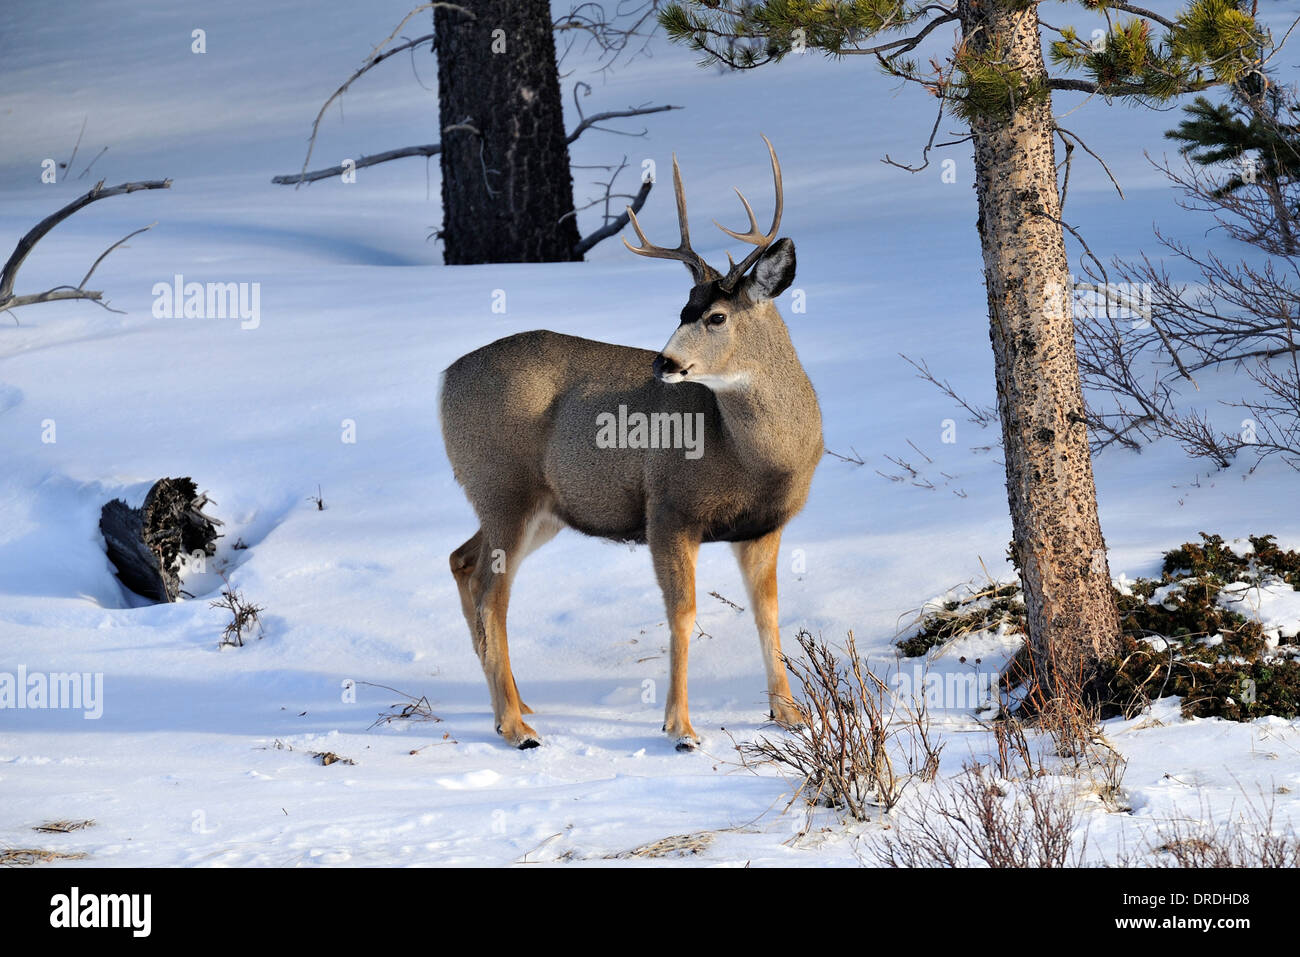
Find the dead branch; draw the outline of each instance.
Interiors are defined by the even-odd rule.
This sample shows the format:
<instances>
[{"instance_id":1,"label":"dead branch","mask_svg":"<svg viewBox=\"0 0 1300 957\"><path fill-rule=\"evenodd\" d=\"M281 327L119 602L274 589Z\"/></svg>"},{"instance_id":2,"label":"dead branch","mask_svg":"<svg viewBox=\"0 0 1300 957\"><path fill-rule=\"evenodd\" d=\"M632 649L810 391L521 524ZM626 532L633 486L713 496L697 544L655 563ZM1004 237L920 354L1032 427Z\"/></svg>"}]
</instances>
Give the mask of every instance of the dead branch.
<instances>
[{"instance_id":1,"label":"dead branch","mask_svg":"<svg viewBox=\"0 0 1300 957\"><path fill-rule=\"evenodd\" d=\"M399 148L361 157L353 162L352 169L360 169L411 156L431 157L440 153L442 148L441 143L436 143ZM278 185L298 185L331 178L342 175L347 169L343 164L332 167L294 174L278 175L273 177L271 183Z\"/></svg>"},{"instance_id":2,"label":"dead branch","mask_svg":"<svg viewBox=\"0 0 1300 957\"><path fill-rule=\"evenodd\" d=\"M958 393L947 380L940 380L928 367L928 363L923 359L918 362L901 353L900 357L917 369L917 377L929 382L967 411L971 422L985 428L997 420L998 414L997 410L990 406L974 406Z\"/></svg>"},{"instance_id":3,"label":"dead branch","mask_svg":"<svg viewBox=\"0 0 1300 957\"><path fill-rule=\"evenodd\" d=\"M1071 146L1066 137L1072 139L1098 162L1116 189L1121 200L1125 198L1122 188L1103 159L1088 146L1077 134L1058 125L1056 130L1066 144L1068 150Z\"/></svg>"},{"instance_id":4,"label":"dead branch","mask_svg":"<svg viewBox=\"0 0 1300 957\"><path fill-rule=\"evenodd\" d=\"M939 105L934 123L926 144L923 148L921 156L922 161L920 165L913 166L895 161L886 153L882 159L883 163L899 168L911 173L918 173L928 168L930 162L929 153L934 147L938 131L943 117L946 103L942 97L937 97Z\"/></svg>"},{"instance_id":5,"label":"dead branch","mask_svg":"<svg viewBox=\"0 0 1300 957\"><path fill-rule=\"evenodd\" d=\"M442 143L409 146L360 157L348 168L342 164L311 171L307 169L324 114L333 101L341 96L357 78L385 59L432 39L432 33L380 53L383 43L373 51L367 62L336 90L321 108L314 120L306 157L299 173L276 175L271 179L272 184L296 186L339 176L349 170L360 169L411 156L431 157L442 152ZM574 88L574 99L581 121L566 138L566 143L571 143L589 129L627 136L646 136L648 129L637 132L621 131L597 125L607 120L657 113L683 108L675 105L642 106L585 116L577 99L580 88L585 87L588 95L592 89L589 84L578 82ZM600 241L618 233L629 222L624 212L616 218L619 222L618 227L606 232L613 220L607 215L605 227L580 242L576 248L582 253ZM465 131L481 136L480 131L467 120L448 127L442 132ZM649 190L644 186L638 196L643 204ZM462 9L451 4L428 4L424 7L440 6ZM642 207L633 201L634 213Z\"/></svg>"},{"instance_id":6,"label":"dead branch","mask_svg":"<svg viewBox=\"0 0 1300 957\"><path fill-rule=\"evenodd\" d=\"M604 3L588 2L574 2L568 12L553 22L552 28L558 39L564 38L563 49L558 51L557 62L563 63L584 35L587 40L584 50L594 45L598 50L598 71L608 71L622 56L630 61L645 52L656 29L660 0L647 0L635 5L633 0L617 0L612 13L608 12ZM642 43L633 47L638 39Z\"/></svg>"},{"instance_id":7,"label":"dead branch","mask_svg":"<svg viewBox=\"0 0 1300 957\"><path fill-rule=\"evenodd\" d=\"M572 143L589 128L595 128L601 131L627 136L645 136L648 131L644 129L638 133L633 133L596 126L598 123L611 119L650 114L683 108L675 105L631 107L626 110L608 111L596 114L589 117L582 116L579 106L580 122L566 138L566 143ZM575 103L577 103L577 87L587 85L579 82L575 87Z\"/></svg>"},{"instance_id":8,"label":"dead branch","mask_svg":"<svg viewBox=\"0 0 1300 957\"><path fill-rule=\"evenodd\" d=\"M112 245L97 258L78 286L59 286L38 294L15 295L13 291L18 271L37 243L56 226L83 208L103 198L145 190L170 188L172 180L129 182L105 189L102 180L86 193L41 221L19 240L12 254L0 272L0 309L8 309L39 302L74 299L87 299L102 303L103 292L84 289L85 284L105 257L132 237L151 228L153 224L134 231Z\"/></svg>"},{"instance_id":9,"label":"dead branch","mask_svg":"<svg viewBox=\"0 0 1300 957\"><path fill-rule=\"evenodd\" d=\"M612 219L608 220L605 225L582 238L575 247L575 251L579 254L584 254L598 243L606 239L619 234L627 225L630 219L627 210ZM653 185L653 180L645 180L632 202L630 207L633 214L639 212L643 206Z\"/></svg>"},{"instance_id":10,"label":"dead branch","mask_svg":"<svg viewBox=\"0 0 1300 957\"><path fill-rule=\"evenodd\" d=\"M305 158L297 179L285 176L274 177L272 183L293 183L296 188L307 180L307 168L313 153L321 122L326 111L334 101L342 96L356 80L378 64L401 52L433 39L434 34L430 33L399 45L380 54L372 54L363 65L329 96L318 112L313 122Z\"/></svg>"},{"instance_id":11,"label":"dead branch","mask_svg":"<svg viewBox=\"0 0 1300 957\"><path fill-rule=\"evenodd\" d=\"M307 181L308 167L319 131L320 124L328 108L347 91L354 82L374 67L397 54L426 42L431 42L435 34L429 33L385 50L385 46L391 42L406 23L419 12L439 8L451 10L473 19L478 19L473 12L457 4L442 2L433 2L423 4L410 11L386 39L374 47L362 66L355 71L327 99L318 112L314 121L304 162L297 178L282 176L274 177L273 182L279 184L293 183L296 188ZM415 153L406 153L402 155L420 155ZM331 174L313 177L319 179Z\"/></svg>"}]
</instances>

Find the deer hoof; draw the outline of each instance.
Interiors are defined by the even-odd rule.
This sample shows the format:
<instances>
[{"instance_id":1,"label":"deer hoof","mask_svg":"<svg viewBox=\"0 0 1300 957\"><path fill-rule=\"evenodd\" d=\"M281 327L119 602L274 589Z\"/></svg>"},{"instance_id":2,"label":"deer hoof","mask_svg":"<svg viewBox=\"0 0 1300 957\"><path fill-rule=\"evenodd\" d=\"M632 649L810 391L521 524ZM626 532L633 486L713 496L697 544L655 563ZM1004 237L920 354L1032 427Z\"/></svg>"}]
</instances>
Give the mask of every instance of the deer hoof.
<instances>
[{"instance_id":1,"label":"deer hoof","mask_svg":"<svg viewBox=\"0 0 1300 957\"><path fill-rule=\"evenodd\" d=\"M697 750L700 746L701 742L698 736L693 733L689 733L675 737L674 742L675 750L679 752L691 752Z\"/></svg>"},{"instance_id":2,"label":"deer hoof","mask_svg":"<svg viewBox=\"0 0 1300 957\"><path fill-rule=\"evenodd\" d=\"M496 731L512 746L520 750L526 750L539 747L541 743L541 736L527 725L521 722L515 728L508 732L503 729L501 725L496 726Z\"/></svg>"},{"instance_id":3,"label":"deer hoof","mask_svg":"<svg viewBox=\"0 0 1300 957\"><path fill-rule=\"evenodd\" d=\"M799 731L804 729L805 725L801 717L797 711L788 711L779 714L775 712L769 712L769 719L785 730L795 732Z\"/></svg>"}]
</instances>

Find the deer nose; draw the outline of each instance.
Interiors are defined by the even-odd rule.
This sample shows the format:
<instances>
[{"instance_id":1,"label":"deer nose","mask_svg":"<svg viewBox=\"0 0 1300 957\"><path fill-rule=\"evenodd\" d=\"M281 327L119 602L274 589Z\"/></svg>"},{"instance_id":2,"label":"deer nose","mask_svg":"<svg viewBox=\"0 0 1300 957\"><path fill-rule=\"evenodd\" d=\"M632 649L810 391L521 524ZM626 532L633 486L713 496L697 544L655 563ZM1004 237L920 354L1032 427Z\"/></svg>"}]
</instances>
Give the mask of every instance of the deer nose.
<instances>
[{"instance_id":1,"label":"deer nose","mask_svg":"<svg viewBox=\"0 0 1300 957\"><path fill-rule=\"evenodd\" d=\"M655 358L652 367L654 375L658 378L681 371L681 367L676 361L660 353Z\"/></svg>"}]
</instances>

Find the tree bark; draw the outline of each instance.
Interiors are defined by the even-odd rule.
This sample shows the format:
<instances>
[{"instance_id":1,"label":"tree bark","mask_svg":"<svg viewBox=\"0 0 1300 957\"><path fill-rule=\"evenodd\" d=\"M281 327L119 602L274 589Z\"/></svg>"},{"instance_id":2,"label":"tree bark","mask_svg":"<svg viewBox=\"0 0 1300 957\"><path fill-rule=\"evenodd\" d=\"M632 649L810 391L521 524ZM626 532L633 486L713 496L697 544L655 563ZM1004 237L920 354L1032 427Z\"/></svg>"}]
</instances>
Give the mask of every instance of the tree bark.
<instances>
[{"instance_id":1,"label":"tree bark","mask_svg":"<svg viewBox=\"0 0 1300 957\"><path fill-rule=\"evenodd\" d=\"M1035 675L1039 689L1050 695L1082 691L1096 674L1098 661L1118 651L1119 622L1098 514L1074 339L1072 290L1063 236L1054 147L1054 123L1035 6L1011 0L961 0L959 7L965 41L975 52L989 53L1018 70L1029 86L1005 115L972 118L979 220L1004 445L1008 496L1013 523L1013 557L1021 571Z\"/></svg>"},{"instance_id":2,"label":"tree bark","mask_svg":"<svg viewBox=\"0 0 1300 957\"><path fill-rule=\"evenodd\" d=\"M112 499L101 510L100 526L109 559L117 570L120 581L130 590L157 603L174 602L181 593L180 564L182 558L188 560L197 554L210 558L215 552L219 521L202 513L202 508L209 500L205 494L200 494L190 477L160 479L150 489L141 508L133 509L120 499Z\"/></svg>"},{"instance_id":3,"label":"tree bark","mask_svg":"<svg viewBox=\"0 0 1300 957\"><path fill-rule=\"evenodd\" d=\"M444 260L448 265L505 262L549 262L579 260L576 216L565 216L575 208L549 3L544 0L460 0L475 16L474 20L453 9L435 8L434 16L440 109Z\"/></svg>"}]
</instances>

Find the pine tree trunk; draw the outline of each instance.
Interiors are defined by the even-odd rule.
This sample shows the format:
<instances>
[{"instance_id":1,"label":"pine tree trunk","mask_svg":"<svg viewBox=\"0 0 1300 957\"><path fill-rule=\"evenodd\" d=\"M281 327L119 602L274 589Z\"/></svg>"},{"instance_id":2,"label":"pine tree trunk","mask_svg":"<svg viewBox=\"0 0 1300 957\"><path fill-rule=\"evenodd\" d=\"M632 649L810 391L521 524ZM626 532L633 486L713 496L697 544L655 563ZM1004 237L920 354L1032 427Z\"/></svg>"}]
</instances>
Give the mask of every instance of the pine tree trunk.
<instances>
[{"instance_id":1,"label":"pine tree trunk","mask_svg":"<svg viewBox=\"0 0 1300 957\"><path fill-rule=\"evenodd\" d=\"M1001 51L994 56L1015 67L1038 94L1021 96L1008 115L975 117L972 122L981 237L1013 529L1013 556L1020 567L1027 609L1031 649L1040 689L1053 693L1075 692L1094 678L1097 661L1117 651L1119 623L1098 515L1074 336L1069 270L1063 236L1054 149L1054 125L1036 7L1011 0L962 0L959 7L965 40L975 52Z\"/></svg>"},{"instance_id":2,"label":"pine tree trunk","mask_svg":"<svg viewBox=\"0 0 1300 957\"><path fill-rule=\"evenodd\" d=\"M439 83L444 259L447 264L568 261L582 259L574 250L579 238L573 210L573 192L549 4L544 0L457 0L476 15L474 20L453 9L434 8L435 40Z\"/></svg>"}]
</instances>

